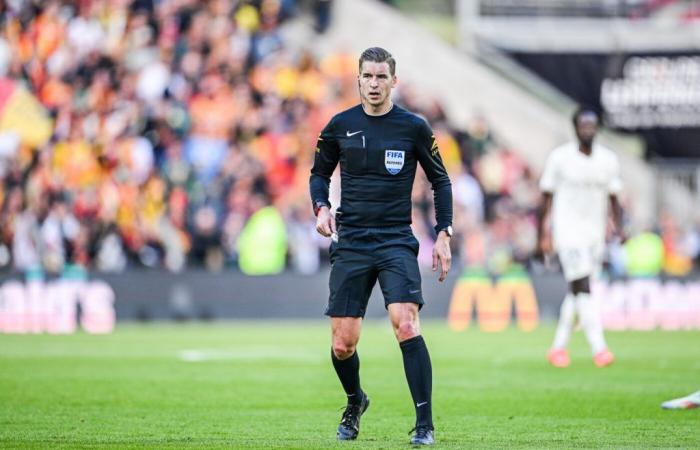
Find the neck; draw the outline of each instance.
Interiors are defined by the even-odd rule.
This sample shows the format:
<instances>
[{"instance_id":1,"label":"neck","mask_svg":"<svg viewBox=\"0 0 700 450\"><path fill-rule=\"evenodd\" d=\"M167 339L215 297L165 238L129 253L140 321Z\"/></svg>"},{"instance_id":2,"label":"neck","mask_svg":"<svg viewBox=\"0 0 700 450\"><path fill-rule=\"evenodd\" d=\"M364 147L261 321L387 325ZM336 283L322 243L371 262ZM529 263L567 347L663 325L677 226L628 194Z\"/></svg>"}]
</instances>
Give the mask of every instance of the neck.
<instances>
[{"instance_id":1,"label":"neck","mask_svg":"<svg viewBox=\"0 0 700 450\"><path fill-rule=\"evenodd\" d=\"M590 145L588 145L581 143L579 145L579 150L583 153L587 155L590 155L592 152L592 144Z\"/></svg>"},{"instance_id":2,"label":"neck","mask_svg":"<svg viewBox=\"0 0 700 450\"><path fill-rule=\"evenodd\" d=\"M390 99L386 102L379 105L372 105L367 102L363 100L361 104L365 113L372 116L379 116L385 114L390 111L393 107L393 103Z\"/></svg>"}]
</instances>

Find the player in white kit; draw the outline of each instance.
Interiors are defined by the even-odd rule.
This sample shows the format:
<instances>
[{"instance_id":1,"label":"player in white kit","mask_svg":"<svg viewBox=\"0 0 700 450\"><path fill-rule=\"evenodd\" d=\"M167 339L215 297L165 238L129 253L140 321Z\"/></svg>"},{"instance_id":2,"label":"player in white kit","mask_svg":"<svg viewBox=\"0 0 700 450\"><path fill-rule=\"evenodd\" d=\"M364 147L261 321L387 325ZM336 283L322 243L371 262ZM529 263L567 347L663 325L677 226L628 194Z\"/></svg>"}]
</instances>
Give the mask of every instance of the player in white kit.
<instances>
[{"instance_id":1,"label":"player in white kit","mask_svg":"<svg viewBox=\"0 0 700 450\"><path fill-rule=\"evenodd\" d=\"M622 188L617 157L612 151L594 142L598 126L598 116L594 111L581 108L574 114L573 119L577 140L558 147L549 155L540 183L543 199L538 226L538 251L543 256L556 250L568 285L568 292L561 307L559 321L554 341L548 356L549 362L556 367L567 367L571 361L566 348L574 325L576 313L592 349L594 363L601 368L614 362L614 356L607 347L604 337L599 305L590 293L591 278L599 271L604 249L609 203L613 214L615 230L623 241L622 212L617 196ZM551 210L551 227L548 226Z\"/></svg>"}]
</instances>

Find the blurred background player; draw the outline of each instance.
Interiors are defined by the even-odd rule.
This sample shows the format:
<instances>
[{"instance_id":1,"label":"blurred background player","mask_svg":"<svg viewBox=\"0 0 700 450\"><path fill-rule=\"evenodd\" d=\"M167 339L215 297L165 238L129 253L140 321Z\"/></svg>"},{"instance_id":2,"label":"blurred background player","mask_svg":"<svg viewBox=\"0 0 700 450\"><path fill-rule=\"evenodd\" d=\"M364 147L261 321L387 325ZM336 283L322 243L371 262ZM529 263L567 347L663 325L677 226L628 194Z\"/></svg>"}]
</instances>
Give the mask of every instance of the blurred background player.
<instances>
[{"instance_id":1,"label":"blurred background player","mask_svg":"<svg viewBox=\"0 0 700 450\"><path fill-rule=\"evenodd\" d=\"M598 117L595 111L581 107L574 113L573 122L577 139L553 150L547 160L540 184L543 195L541 212L538 225L538 250L544 257L556 249L568 286L568 292L562 304L554 342L548 356L549 362L556 367L567 367L571 361L566 349L577 315L592 350L594 363L599 367L607 366L614 361L614 356L607 347L604 336L598 301L591 295L591 279L598 272L604 251L609 202L612 209L616 231L622 240L622 212L617 196L622 186L617 158L612 151L594 142L598 127ZM549 225L550 210L552 212L551 231Z\"/></svg>"},{"instance_id":2,"label":"blurred background player","mask_svg":"<svg viewBox=\"0 0 700 450\"><path fill-rule=\"evenodd\" d=\"M688 395L684 397L674 399L663 402L661 406L664 409L673 409L677 410L682 409L692 409L700 407L700 391L698 391Z\"/></svg>"}]
</instances>

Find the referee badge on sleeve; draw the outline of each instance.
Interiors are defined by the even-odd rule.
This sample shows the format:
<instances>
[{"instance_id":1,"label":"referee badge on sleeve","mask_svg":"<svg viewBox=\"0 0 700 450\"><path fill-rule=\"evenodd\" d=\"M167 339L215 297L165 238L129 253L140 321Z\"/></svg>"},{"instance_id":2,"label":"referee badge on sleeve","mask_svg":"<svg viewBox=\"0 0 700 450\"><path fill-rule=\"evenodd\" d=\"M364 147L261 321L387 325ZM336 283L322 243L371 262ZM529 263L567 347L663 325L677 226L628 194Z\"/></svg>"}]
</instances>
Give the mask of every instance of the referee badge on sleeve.
<instances>
[{"instance_id":1,"label":"referee badge on sleeve","mask_svg":"<svg viewBox=\"0 0 700 450\"><path fill-rule=\"evenodd\" d=\"M391 175L395 175L400 172L404 164L404 159L405 152L400 150L385 150L385 159L384 163L387 170Z\"/></svg>"}]
</instances>

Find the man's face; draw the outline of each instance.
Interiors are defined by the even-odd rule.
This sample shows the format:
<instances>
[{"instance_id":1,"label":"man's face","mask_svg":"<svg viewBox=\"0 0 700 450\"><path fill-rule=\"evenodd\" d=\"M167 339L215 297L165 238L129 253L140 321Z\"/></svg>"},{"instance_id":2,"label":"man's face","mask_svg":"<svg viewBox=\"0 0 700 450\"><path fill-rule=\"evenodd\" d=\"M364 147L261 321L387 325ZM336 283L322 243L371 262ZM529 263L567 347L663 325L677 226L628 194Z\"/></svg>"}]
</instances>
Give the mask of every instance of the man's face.
<instances>
[{"instance_id":1,"label":"man's face","mask_svg":"<svg viewBox=\"0 0 700 450\"><path fill-rule=\"evenodd\" d=\"M366 103L376 108L383 106L389 102L392 88L396 85L396 77L391 75L388 62L383 62L363 61L358 80L361 99Z\"/></svg>"},{"instance_id":2,"label":"man's face","mask_svg":"<svg viewBox=\"0 0 700 450\"><path fill-rule=\"evenodd\" d=\"M577 118L576 134L581 144L588 146L592 145L594 139L597 132L598 122L597 116L592 113L583 113Z\"/></svg>"}]
</instances>

